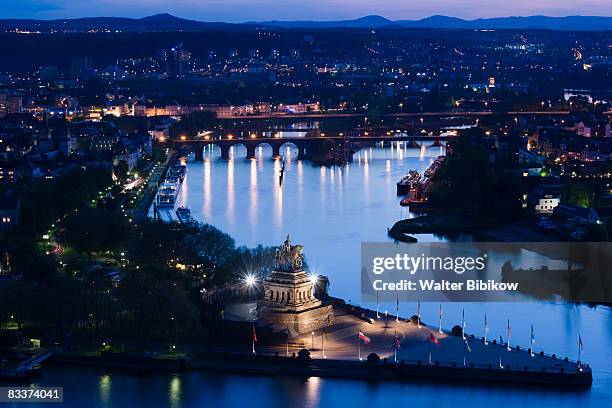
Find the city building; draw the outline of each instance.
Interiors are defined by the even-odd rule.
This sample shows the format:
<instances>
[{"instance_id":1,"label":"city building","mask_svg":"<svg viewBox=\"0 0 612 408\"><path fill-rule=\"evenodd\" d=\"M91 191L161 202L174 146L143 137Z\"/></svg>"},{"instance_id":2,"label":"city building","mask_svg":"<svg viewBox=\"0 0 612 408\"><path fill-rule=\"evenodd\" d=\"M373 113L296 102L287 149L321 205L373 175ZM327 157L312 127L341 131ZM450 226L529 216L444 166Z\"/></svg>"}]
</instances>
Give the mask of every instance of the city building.
<instances>
[{"instance_id":1,"label":"city building","mask_svg":"<svg viewBox=\"0 0 612 408\"><path fill-rule=\"evenodd\" d=\"M85 78L91 76L93 69L93 58L91 57L81 56L83 57L72 57L70 61L70 69L71 77L76 78Z\"/></svg>"}]
</instances>

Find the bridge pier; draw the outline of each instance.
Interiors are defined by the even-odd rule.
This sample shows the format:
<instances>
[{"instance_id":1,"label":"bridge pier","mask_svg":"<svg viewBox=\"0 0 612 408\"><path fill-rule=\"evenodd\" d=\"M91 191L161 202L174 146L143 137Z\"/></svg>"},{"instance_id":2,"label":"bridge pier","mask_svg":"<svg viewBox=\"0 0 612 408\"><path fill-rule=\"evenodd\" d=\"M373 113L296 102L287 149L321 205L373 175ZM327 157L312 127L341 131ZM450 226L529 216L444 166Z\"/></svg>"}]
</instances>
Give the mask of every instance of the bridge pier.
<instances>
[{"instance_id":1,"label":"bridge pier","mask_svg":"<svg viewBox=\"0 0 612 408\"><path fill-rule=\"evenodd\" d=\"M230 146L228 145L222 145L221 147L220 145L221 151L221 158L224 160L229 160L229 152Z\"/></svg>"},{"instance_id":2,"label":"bridge pier","mask_svg":"<svg viewBox=\"0 0 612 408\"><path fill-rule=\"evenodd\" d=\"M249 144L246 146L247 150L247 159L254 159L255 157L255 152L256 148L254 144Z\"/></svg>"},{"instance_id":3,"label":"bridge pier","mask_svg":"<svg viewBox=\"0 0 612 408\"><path fill-rule=\"evenodd\" d=\"M273 144L272 146L273 158L276 158L280 156L280 144Z\"/></svg>"},{"instance_id":4,"label":"bridge pier","mask_svg":"<svg viewBox=\"0 0 612 408\"><path fill-rule=\"evenodd\" d=\"M304 146L298 146L298 155L297 160L306 160L306 151Z\"/></svg>"},{"instance_id":5,"label":"bridge pier","mask_svg":"<svg viewBox=\"0 0 612 408\"><path fill-rule=\"evenodd\" d=\"M203 154L204 147L200 145L196 145L194 148L195 156L195 160L198 161L203 161L204 152Z\"/></svg>"}]
</instances>

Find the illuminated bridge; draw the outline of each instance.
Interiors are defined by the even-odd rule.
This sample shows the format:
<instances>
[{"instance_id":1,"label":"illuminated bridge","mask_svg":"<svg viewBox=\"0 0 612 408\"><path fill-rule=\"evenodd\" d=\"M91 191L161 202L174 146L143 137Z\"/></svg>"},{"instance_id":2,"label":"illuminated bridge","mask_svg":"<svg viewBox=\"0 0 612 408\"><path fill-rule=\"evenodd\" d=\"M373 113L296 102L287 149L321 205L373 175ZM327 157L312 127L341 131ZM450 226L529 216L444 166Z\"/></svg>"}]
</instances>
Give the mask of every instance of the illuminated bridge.
<instances>
[{"instance_id":1,"label":"illuminated bridge","mask_svg":"<svg viewBox=\"0 0 612 408\"><path fill-rule=\"evenodd\" d=\"M352 149L358 149L363 145L369 145L380 142L399 142L406 141L415 143L419 141L433 141L435 146L439 146L442 141L448 138L444 135L438 135L434 136L426 134L418 135L405 135L399 134L395 136L394 135L343 136L307 137L258 137L254 135L247 138L239 138L231 136L224 137L213 137L194 139L181 139L174 142L179 149L185 153L190 152L194 152L196 156L196 160L202 160L204 147L211 145L218 146L221 151L221 157L227 161L229 157L230 148L237 145L242 145L246 147L247 153L247 158L254 158L256 149L259 145L269 145L272 149L273 157L278 157L282 146L286 144L290 144L296 147L298 151L298 160L302 160L306 159L306 153L308 149L316 143L325 140L330 140L334 142L336 146L348 146Z\"/></svg>"}]
</instances>

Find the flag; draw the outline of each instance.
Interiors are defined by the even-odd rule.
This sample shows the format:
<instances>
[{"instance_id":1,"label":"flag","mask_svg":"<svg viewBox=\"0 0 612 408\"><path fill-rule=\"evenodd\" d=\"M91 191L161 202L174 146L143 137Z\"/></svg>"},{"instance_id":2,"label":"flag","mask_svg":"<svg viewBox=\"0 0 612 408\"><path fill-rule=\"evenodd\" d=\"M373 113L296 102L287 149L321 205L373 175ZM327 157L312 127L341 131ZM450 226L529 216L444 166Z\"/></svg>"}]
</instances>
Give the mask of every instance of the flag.
<instances>
[{"instance_id":1,"label":"flag","mask_svg":"<svg viewBox=\"0 0 612 408\"><path fill-rule=\"evenodd\" d=\"M500 345L502 345L504 343L502 335L500 335Z\"/></svg>"},{"instance_id":2,"label":"flag","mask_svg":"<svg viewBox=\"0 0 612 408\"><path fill-rule=\"evenodd\" d=\"M439 317L441 321L443 315L442 308L442 304L440 304L439 309Z\"/></svg>"},{"instance_id":3,"label":"flag","mask_svg":"<svg viewBox=\"0 0 612 408\"><path fill-rule=\"evenodd\" d=\"M484 317L485 323L484 321L485 325L485 333L489 332L488 324L487 319L486 313Z\"/></svg>"},{"instance_id":4,"label":"flag","mask_svg":"<svg viewBox=\"0 0 612 408\"><path fill-rule=\"evenodd\" d=\"M253 342L257 342L258 341L257 339L255 326L253 323L252 330L252 340Z\"/></svg>"},{"instance_id":5,"label":"flag","mask_svg":"<svg viewBox=\"0 0 612 408\"><path fill-rule=\"evenodd\" d=\"M464 339L464 342L468 352L471 352L471 349L467 340L468 339Z\"/></svg>"},{"instance_id":6,"label":"flag","mask_svg":"<svg viewBox=\"0 0 612 408\"><path fill-rule=\"evenodd\" d=\"M583 350L583 344L580 333L579 336L579 349L582 350Z\"/></svg>"},{"instance_id":7,"label":"flag","mask_svg":"<svg viewBox=\"0 0 612 408\"><path fill-rule=\"evenodd\" d=\"M359 339L363 341L366 345L370 343L371 339L364 334L363 332L359 331L358 334Z\"/></svg>"},{"instance_id":8,"label":"flag","mask_svg":"<svg viewBox=\"0 0 612 408\"><path fill-rule=\"evenodd\" d=\"M533 325L531 325L531 345L533 345L535 343L535 339L534 334Z\"/></svg>"},{"instance_id":9,"label":"flag","mask_svg":"<svg viewBox=\"0 0 612 408\"><path fill-rule=\"evenodd\" d=\"M435 344L439 344L439 339L437 338L430 332L429 335L429 341Z\"/></svg>"}]
</instances>

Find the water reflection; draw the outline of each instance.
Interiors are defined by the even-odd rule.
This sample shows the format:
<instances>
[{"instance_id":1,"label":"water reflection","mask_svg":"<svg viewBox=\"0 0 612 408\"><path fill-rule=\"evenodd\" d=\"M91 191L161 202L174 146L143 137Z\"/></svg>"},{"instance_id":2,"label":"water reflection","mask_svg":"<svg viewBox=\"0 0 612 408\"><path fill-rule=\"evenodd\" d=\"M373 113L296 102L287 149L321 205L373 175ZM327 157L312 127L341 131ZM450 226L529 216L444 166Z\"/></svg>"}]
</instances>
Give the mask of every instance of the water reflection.
<instances>
[{"instance_id":1,"label":"water reflection","mask_svg":"<svg viewBox=\"0 0 612 408\"><path fill-rule=\"evenodd\" d=\"M273 190L274 192L273 197L275 205L275 209L274 220L277 227L282 227L283 211L283 187L280 180L281 176L281 172L282 164L280 158L274 158L274 170L272 176ZM285 179L285 174L283 174L283 182Z\"/></svg>"},{"instance_id":2,"label":"water reflection","mask_svg":"<svg viewBox=\"0 0 612 408\"><path fill-rule=\"evenodd\" d=\"M258 160L254 159L250 159L250 176L249 199L249 220L252 224L257 222L257 203L258 199L257 186L257 173L258 171L257 166Z\"/></svg>"},{"instance_id":3,"label":"water reflection","mask_svg":"<svg viewBox=\"0 0 612 408\"><path fill-rule=\"evenodd\" d=\"M311 377L306 380L306 396L305 407L319 407L320 400L321 394L321 379L318 377Z\"/></svg>"},{"instance_id":4,"label":"water reflection","mask_svg":"<svg viewBox=\"0 0 612 408\"><path fill-rule=\"evenodd\" d=\"M204 168L204 178L203 204L203 211L205 219L209 220L211 218L211 214L212 194L211 186L212 182L211 178L211 174L212 159L206 158L203 164Z\"/></svg>"},{"instance_id":5,"label":"water reflection","mask_svg":"<svg viewBox=\"0 0 612 408\"><path fill-rule=\"evenodd\" d=\"M181 406L182 398L182 389L181 378L178 374L171 377L169 384L168 397L169 403L170 408L176 408Z\"/></svg>"},{"instance_id":6,"label":"water reflection","mask_svg":"<svg viewBox=\"0 0 612 408\"><path fill-rule=\"evenodd\" d=\"M233 156L233 147L231 148L232 152L230 155L230 159L227 164L227 205L226 216L229 222L233 224L235 220L235 214L234 210L235 200L234 170L235 160Z\"/></svg>"},{"instance_id":7,"label":"water reflection","mask_svg":"<svg viewBox=\"0 0 612 408\"><path fill-rule=\"evenodd\" d=\"M108 374L103 374L99 379L98 386L98 390L101 402L103 406L108 407L112 406L111 395L111 376Z\"/></svg>"}]
</instances>

